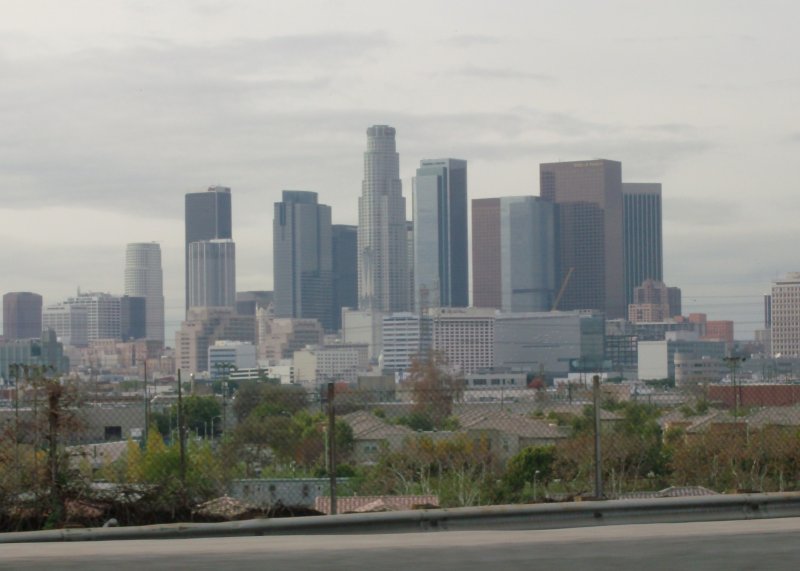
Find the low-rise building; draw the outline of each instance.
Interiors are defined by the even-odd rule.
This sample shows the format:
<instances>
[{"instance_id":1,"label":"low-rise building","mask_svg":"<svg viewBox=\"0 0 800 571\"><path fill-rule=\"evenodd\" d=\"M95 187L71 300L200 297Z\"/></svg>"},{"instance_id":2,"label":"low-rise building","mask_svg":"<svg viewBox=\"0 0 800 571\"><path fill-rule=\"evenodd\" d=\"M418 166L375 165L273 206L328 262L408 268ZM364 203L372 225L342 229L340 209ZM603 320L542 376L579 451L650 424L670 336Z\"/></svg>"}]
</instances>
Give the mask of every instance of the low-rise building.
<instances>
[{"instance_id":1,"label":"low-rise building","mask_svg":"<svg viewBox=\"0 0 800 571\"><path fill-rule=\"evenodd\" d=\"M696 333L681 333L674 332L667 334L667 338L662 341L638 341L638 376L640 380L676 379L675 362L675 354L682 354L681 361L687 364L682 371L687 372L690 360L706 358L720 361L727 353L727 343L720 341L701 340Z\"/></svg>"},{"instance_id":2,"label":"low-rise building","mask_svg":"<svg viewBox=\"0 0 800 571\"><path fill-rule=\"evenodd\" d=\"M295 352L293 360L296 380L302 383L310 383L317 384L330 381L344 381L355 384L359 372L364 372L368 366L368 346L364 344L342 344L327 346L310 346Z\"/></svg>"},{"instance_id":3,"label":"low-rise building","mask_svg":"<svg viewBox=\"0 0 800 571\"><path fill-rule=\"evenodd\" d=\"M239 341L217 340L214 344L208 348L208 369L212 379L218 379L228 376L232 370L239 369L252 369L257 367L256 349L253 343Z\"/></svg>"}]
</instances>

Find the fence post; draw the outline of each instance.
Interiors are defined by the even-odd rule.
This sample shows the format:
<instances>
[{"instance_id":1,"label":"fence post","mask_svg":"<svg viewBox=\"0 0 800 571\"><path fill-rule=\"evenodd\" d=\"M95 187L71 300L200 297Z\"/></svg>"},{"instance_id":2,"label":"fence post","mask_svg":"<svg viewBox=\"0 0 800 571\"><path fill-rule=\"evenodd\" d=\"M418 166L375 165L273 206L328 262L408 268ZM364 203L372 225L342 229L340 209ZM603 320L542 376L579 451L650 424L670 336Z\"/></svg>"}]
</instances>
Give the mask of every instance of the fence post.
<instances>
[{"instance_id":1,"label":"fence post","mask_svg":"<svg viewBox=\"0 0 800 571\"><path fill-rule=\"evenodd\" d=\"M337 493L336 470L336 449L335 426L335 383L331 381L327 387L328 413L328 428L327 432L328 444L328 454L330 493L330 515L337 515Z\"/></svg>"},{"instance_id":2,"label":"fence post","mask_svg":"<svg viewBox=\"0 0 800 571\"><path fill-rule=\"evenodd\" d=\"M601 428L600 391L600 379L599 375L593 375L593 382L594 423L595 473L595 499L600 499L604 496L603 492L602 471L601 438Z\"/></svg>"}]
</instances>

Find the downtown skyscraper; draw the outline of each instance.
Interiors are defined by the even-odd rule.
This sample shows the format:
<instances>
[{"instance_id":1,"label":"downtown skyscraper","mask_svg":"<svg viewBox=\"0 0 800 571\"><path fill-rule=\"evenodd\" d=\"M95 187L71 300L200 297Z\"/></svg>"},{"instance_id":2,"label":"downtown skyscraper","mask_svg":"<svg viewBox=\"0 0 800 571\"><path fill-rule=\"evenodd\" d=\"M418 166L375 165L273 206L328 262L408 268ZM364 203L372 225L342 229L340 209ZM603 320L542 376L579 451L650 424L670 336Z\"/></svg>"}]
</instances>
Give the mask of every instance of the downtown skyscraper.
<instances>
[{"instance_id":1,"label":"downtown skyscraper","mask_svg":"<svg viewBox=\"0 0 800 571\"><path fill-rule=\"evenodd\" d=\"M622 170L621 162L600 159L596 160L540 164L540 184L541 198L557 205L557 286L567 283L558 309L570 310L585 309L604 311L608 318L622 318L626 313L624 281Z\"/></svg>"},{"instance_id":2,"label":"downtown skyscraper","mask_svg":"<svg viewBox=\"0 0 800 571\"><path fill-rule=\"evenodd\" d=\"M358 227L353 225L334 225L332 227L332 296L333 330L341 330L342 322L341 313L343 308L349 308L354 309L358 307Z\"/></svg>"},{"instance_id":3,"label":"downtown skyscraper","mask_svg":"<svg viewBox=\"0 0 800 571\"><path fill-rule=\"evenodd\" d=\"M509 312L538 312L552 310L555 291L555 262L556 244L555 221L555 205L538 197L530 196L473 199L472 204L473 306L478 307L487 307Z\"/></svg>"},{"instance_id":4,"label":"downtown skyscraper","mask_svg":"<svg viewBox=\"0 0 800 571\"><path fill-rule=\"evenodd\" d=\"M163 276L160 244L153 242L148 243L131 243L127 245L126 250L124 277L124 292L126 296L145 298L145 335L147 339L165 341L165 316L163 286Z\"/></svg>"},{"instance_id":5,"label":"downtown skyscraper","mask_svg":"<svg viewBox=\"0 0 800 571\"><path fill-rule=\"evenodd\" d=\"M422 160L413 180L413 259L415 308L422 309L428 307L465 307L469 305L468 281L467 165L465 160L449 159Z\"/></svg>"},{"instance_id":6,"label":"downtown skyscraper","mask_svg":"<svg viewBox=\"0 0 800 571\"><path fill-rule=\"evenodd\" d=\"M3 295L3 338L7 340L40 338L42 333L42 295L30 292L10 292Z\"/></svg>"},{"instance_id":7,"label":"downtown skyscraper","mask_svg":"<svg viewBox=\"0 0 800 571\"><path fill-rule=\"evenodd\" d=\"M332 235L330 206L319 204L317 192L284 190L282 194L282 201L274 203L273 242L274 308L276 317L301 318L318 319L326 331L334 330L332 295Z\"/></svg>"},{"instance_id":8,"label":"downtown skyscraper","mask_svg":"<svg viewBox=\"0 0 800 571\"><path fill-rule=\"evenodd\" d=\"M187 193L185 197L185 302L187 311L190 306L190 279L189 268L190 244L194 242L214 240L232 240L232 215L231 192L230 188L221 186L210 186L206 192Z\"/></svg>"},{"instance_id":9,"label":"downtown skyscraper","mask_svg":"<svg viewBox=\"0 0 800 571\"><path fill-rule=\"evenodd\" d=\"M188 302L189 308L218 308L225 307L233 310L236 304L235 255L235 243L229 239L216 239L191 242L189 246L188 263Z\"/></svg>"},{"instance_id":10,"label":"downtown skyscraper","mask_svg":"<svg viewBox=\"0 0 800 571\"><path fill-rule=\"evenodd\" d=\"M634 290L648 280L663 281L662 211L662 191L660 183L622 183L623 199L623 230L625 277L625 296L626 304L634 303Z\"/></svg>"},{"instance_id":11,"label":"downtown skyscraper","mask_svg":"<svg viewBox=\"0 0 800 571\"><path fill-rule=\"evenodd\" d=\"M402 195L402 185L399 175L399 156L396 150L395 128L384 125L375 125L367 129L367 149L364 155L364 176L359 206L358 249L358 281L359 309L386 313L406 311L410 308L410 285L408 275L407 240L405 210L405 200Z\"/></svg>"}]
</instances>

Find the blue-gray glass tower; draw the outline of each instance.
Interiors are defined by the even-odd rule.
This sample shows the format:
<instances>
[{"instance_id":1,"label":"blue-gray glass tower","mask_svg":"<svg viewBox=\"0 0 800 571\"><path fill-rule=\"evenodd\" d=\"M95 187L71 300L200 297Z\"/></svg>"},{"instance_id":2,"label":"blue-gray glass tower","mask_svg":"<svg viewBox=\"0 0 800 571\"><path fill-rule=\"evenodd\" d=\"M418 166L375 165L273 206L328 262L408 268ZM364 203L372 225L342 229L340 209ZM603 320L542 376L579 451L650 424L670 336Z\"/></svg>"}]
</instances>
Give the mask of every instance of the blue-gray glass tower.
<instances>
[{"instance_id":1,"label":"blue-gray glass tower","mask_svg":"<svg viewBox=\"0 0 800 571\"><path fill-rule=\"evenodd\" d=\"M221 186L212 186L205 192L187 193L185 197L185 301L187 311L189 307L189 245L194 242L224 239L232 239L231 193L230 188Z\"/></svg>"},{"instance_id":2,"label":"blue-gray glass tower","mask_svg":"<svg viewBox=\"0 0 800 571\"><path fill-rule=\"evenodd\" d=\"M414 276L414 297L416 307L468 307L468 242L467 219L467 164L465 160L449 159L422 160L413 180L413 210Z\"/></svg>"},{"instance_id":3,"label":"blue-gray glass tower","mask_svg":"<svg viewBox=\"0 0 800 571\"><path fill-rule=\"evenodd\" d=\"M647 280L663 281L662 211L661 183L622 183L623 199L623 236L625 283L625 297L627 305L633 303L634 289Z\"/></svg>"},{"instance_id":4,"label":"blue-gray glass tower","mask_svg":"<svg viewBox=\"0 0 800 571\"><path fill-rule=\"evenodd\" d=\"M357 253L358 249L357 226L351 225L332 225L332 321L334 330L341 329L341 308L358 308L358 274Z\"/></svg>"},{"instance_id":5,"label":"blue-gray glass tower","mask_svg":"<svg viewBox=\"0 0 800 571\"><path fill-rule=\"evenodd\" d=\"M274 286L274 304L276 317L311 318L319 320L325 330L334 330L332 304L332 279L331 208L326 205L318 204L317 193L305 191L283 191L282 201L274 204L273 242Z\"/></svg>"},{"instance_id":6,"label":"blue-gray glass tower","mask_svg":"<svg viewBox=\"0 0 800 571\"><path fill-rule=\"evenodd\" d=\"M120 298L120 320L121 340L126 341L138 339L143 339L147 337L147 299L142 296L131 296L125 295Z\"/></svg>"},{"instance_id":7,"label":"blue-gray glass tower","mask_svg":"<svg viewBox=\"0 0 800 571\"><path fill-rule=\"evenodd\" d=\"M526 196L478 199L472 200L473 264L473 305L477 307L493 307L504 312L535 312L550 311L554 298L556 275L556 205L538 197Z\"/></svg>"}]
</instances>

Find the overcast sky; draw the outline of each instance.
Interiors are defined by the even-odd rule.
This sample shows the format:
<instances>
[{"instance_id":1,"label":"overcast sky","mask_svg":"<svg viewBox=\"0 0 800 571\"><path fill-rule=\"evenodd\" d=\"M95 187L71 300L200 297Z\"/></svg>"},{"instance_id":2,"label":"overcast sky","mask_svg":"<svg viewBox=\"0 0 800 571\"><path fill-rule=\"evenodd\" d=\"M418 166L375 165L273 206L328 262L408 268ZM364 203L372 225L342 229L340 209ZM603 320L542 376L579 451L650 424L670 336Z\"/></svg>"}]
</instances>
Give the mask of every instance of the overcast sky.
<instances>
[{"instance_id":1,"label":"overcast sky","mask_svg":"<svg viewBox=\"0 0 800 571\"><path fill-rule=\"evenodd\" d=\"M283 189L315 190L333 208L334 223L356 223L367 126L378 123L395 125L404 189L410 211L410 179L421 158L457 157L468 160L471 198L538 193L538 163L604 157L622 161L625 182L663 182L665 282L683 288L685 310L706 311L710 318L737 320L737 337L748 337L761 323L761 297L774 277L800 268L798 255L800 116L800 4L792 1L465 1L421 1L69 0L0 0L0 237L0 291L39 291L52 304L82 289L122 293L125 243L158 240L163 249L168 334L180 323L183 311L183 195L218 183L232 187L238 290L272 289L272 207Z\"/></svg>"}]
</instances>

